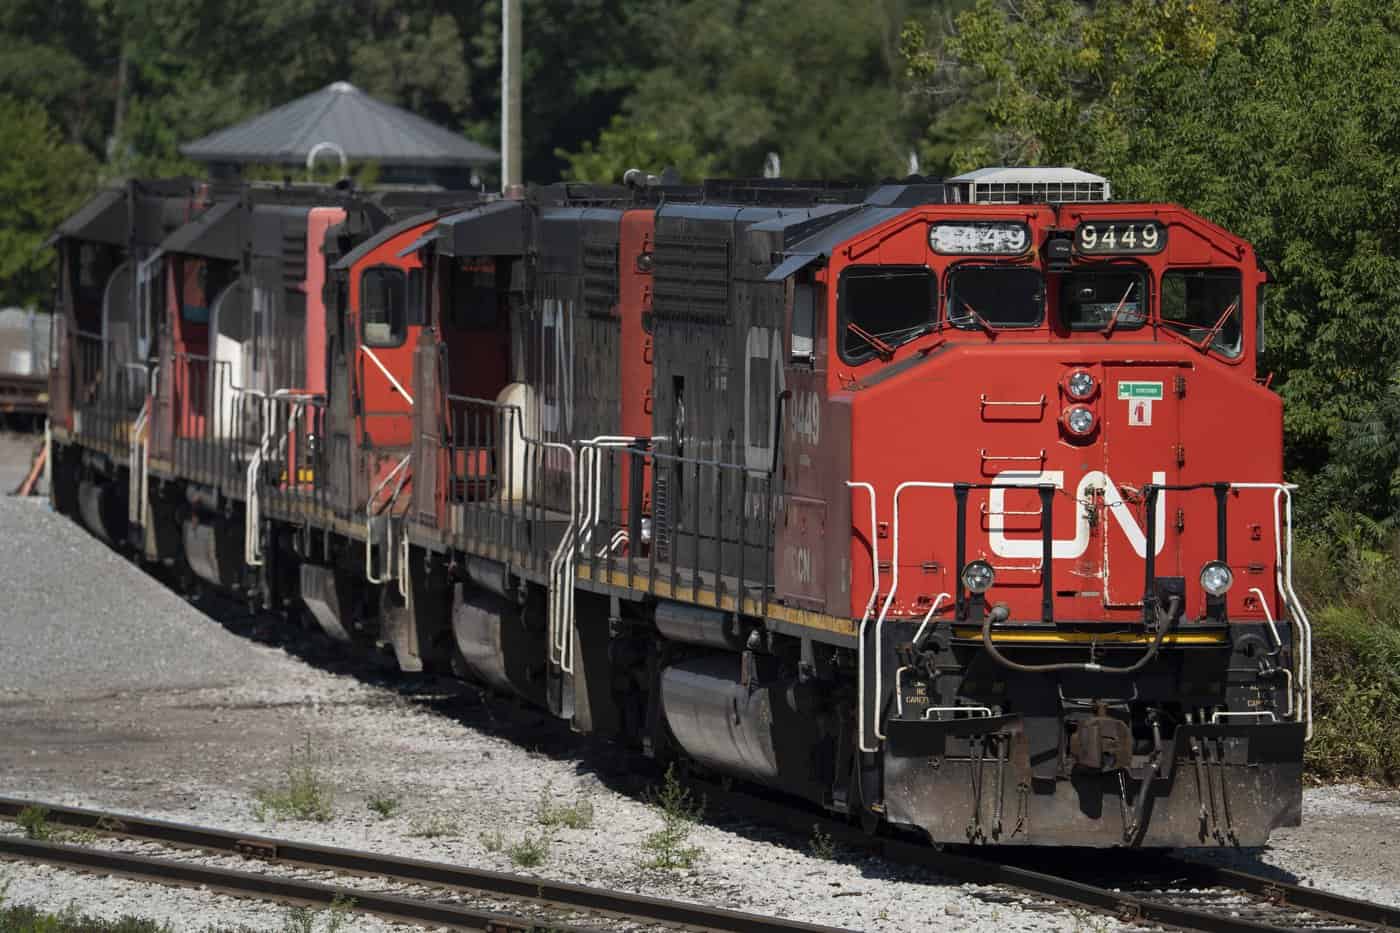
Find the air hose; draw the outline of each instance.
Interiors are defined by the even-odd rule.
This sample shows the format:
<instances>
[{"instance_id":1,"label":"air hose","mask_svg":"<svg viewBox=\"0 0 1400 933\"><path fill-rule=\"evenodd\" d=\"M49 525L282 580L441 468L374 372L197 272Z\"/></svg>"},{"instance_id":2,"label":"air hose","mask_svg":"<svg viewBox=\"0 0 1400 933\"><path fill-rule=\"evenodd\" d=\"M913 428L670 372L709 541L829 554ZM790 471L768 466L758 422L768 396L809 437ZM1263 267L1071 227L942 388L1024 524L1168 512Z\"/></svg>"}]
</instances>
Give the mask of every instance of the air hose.
<instances>
[{"instance_id":1,"label":"air hose","mask_svg":"<svg viewBox=\"0 0 1400 933\"><path fill-rule=\"evenodd\" d=\"M1010 669L1024 673L1042 673L1064 671L1080 671L1113 674L1128 674L1137 672L1149 664L1157 655L1173 619L1176 615L1182 601L1179 595L1171 595L1166 610L1157 609L1157 635L1144 655L1131 665L1120 667L1104 665L1093 662L1068 662L1034 665L1021 664L1005 657L994 644L991 636L992 628L995 624L1006 621L1010 613L1005 603L998 603L987 616L982 625L982 640L987 652L1000 664Z\"/></svg>"}]
</instances>

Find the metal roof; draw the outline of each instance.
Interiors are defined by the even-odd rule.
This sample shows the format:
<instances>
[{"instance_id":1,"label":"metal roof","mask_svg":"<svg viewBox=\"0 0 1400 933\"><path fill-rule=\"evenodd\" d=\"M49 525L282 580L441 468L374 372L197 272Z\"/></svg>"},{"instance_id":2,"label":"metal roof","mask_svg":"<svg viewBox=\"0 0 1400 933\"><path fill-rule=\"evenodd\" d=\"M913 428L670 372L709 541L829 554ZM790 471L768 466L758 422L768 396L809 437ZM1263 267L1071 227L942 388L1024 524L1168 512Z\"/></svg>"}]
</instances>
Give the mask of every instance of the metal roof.
<instances>
[{"instance_id":1,"label":"metal roof","mask_svg":"<svg viewBox=\"0 0 1400 933\"><path fill-rule=\"evenodd\" d=\"M61 223L44 245L49 246L65 237L125 246L130 235L127 194L125 188L109 188L100 191L76 212Z\"/></svg>"},{"instance_id":2,"label":"metal roof","mask_svg":"<svg viewBox=\"0 0 1400 933\"><path fill-rule=\"evenodd\" d=\"M161 251L168 253L178 253L232 261L238 260L241 253L241 240L240 205L238 201L223 201L210 207L193 220L177 229L160 244Z\"/></svg>"},{"instance_id":3,"label":"metal roof","mask_svg":"<svg viewBox=\"0 0 1400 933\"><path fill-rule=\"evenodd\" d=\"M432 166L478 165L500 161L498 153L417 115L376 99L347 82L338 82L245 121L179 147L184 156L203 162L233 162L304 163L311 149L324 141L340 146L349 160Z\"/></svg>"}]
</instances>

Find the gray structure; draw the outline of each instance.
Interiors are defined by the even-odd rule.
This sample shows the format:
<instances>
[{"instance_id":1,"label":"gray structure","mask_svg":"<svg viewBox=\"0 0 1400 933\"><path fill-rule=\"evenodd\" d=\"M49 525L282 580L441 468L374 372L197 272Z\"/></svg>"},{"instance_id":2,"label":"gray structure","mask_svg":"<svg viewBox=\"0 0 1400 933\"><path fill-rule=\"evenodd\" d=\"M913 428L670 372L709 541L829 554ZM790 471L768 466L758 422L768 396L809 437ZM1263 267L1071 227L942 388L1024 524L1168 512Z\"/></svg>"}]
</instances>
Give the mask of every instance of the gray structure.
<instances>
[{"instance_id":1,"label":"gray structure","mask_svg":"<svg viewBox=\"0 0 1400 933\"><path fill-rule=\"evenodd\" d=\"M244 164L278 164L297 174L305 171L309 161L341 158L353 164L372 162L379 164L378 182L388 184L434 184L451 189L469 188L473 173L500 162L499 153L417 115L374 98L347 82L337 82L265 113L182 146L180 151L188 158L208 164L213 177L236 177Z\"/></svg>"}]
</instances>

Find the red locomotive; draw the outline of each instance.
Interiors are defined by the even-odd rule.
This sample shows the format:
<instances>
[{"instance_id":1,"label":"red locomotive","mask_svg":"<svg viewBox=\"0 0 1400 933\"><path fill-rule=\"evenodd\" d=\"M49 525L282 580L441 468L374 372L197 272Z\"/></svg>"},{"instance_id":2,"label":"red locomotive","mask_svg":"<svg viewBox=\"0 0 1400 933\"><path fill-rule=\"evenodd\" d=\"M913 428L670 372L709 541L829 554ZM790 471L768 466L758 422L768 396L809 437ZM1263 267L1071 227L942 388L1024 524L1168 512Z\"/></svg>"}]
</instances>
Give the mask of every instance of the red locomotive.
<instances>
[{"instance_id":1,"label":"red locomotive","mask_svg":"<svg viewBox=\"0 0 1400 933\"><path fill-rule=\"evenodd\" d=\"M550 187L466 203L318 189L210 191L180 183L132 184L64 225L53 406L54 504L145 559L308 619L344 643L393 651L404 670L450 669L546 707L579 730L608 735L702 769L774 786L866 823L920 828L935 842L1107 846L1257 845L1300 818L1303 744L1310 726L1309 623L1291 587L1291 490L1282 480L1281 401L1255 376L1267 276L1249 244L1179 206L1112 202L1105 179L1069 169L989 169L939 183L917 179L860 190L774 181Z\"/></svg>"}]
</instances>

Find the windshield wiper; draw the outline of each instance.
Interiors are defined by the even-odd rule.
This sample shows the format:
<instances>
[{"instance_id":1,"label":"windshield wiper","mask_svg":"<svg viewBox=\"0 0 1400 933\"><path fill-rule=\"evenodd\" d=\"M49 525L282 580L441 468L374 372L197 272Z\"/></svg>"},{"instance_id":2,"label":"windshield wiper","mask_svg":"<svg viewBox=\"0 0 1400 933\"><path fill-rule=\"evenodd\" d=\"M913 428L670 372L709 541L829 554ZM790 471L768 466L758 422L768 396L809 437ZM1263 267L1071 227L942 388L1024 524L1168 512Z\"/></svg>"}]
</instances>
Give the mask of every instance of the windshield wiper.
<instances>
[{"instance_id":1,"label":"windshield wiper","mask_svg":"<svg viewBox=\"0 0 1400 933\"><path fill-rule=\"evenodd\" d=\"M1193 342L1197 349L1205 351L1211 346L1227 321L1236 311L1240 302L1238 297L1227 306L1224 312L1209 331L1205 334L1199 342Z\"/></svg>"},{"instance_id":2,"label":"windshield wiper","mask_svg":"<svg viewBox=\"0 0 1400 933\"><path fill-rule=\"evenodd\" d=\"M873 348L881 359L887 361L893 357L895 348L878 337L862 328L854 322L849 322L846 329Z\"/></svg>"},{"instance_id":3,"label":"windshield wiper","mask_svg":"<svg viewBox=\"0 0 1400 933\"><path fill-rule=\"evenodd\" d=\"M965 300L959 299L967 313L967 317L971 319L975 324L981 328L990 336L995 338L997 334L995 329L988 323L978 311Z\"/></svg>"},{"instance_id":4,"label":"windshield wiper","mask_svg":"<svg viewBox=\"0 0 1400 933\"><path fill-rule=\"evenodd\" d=\"M1119 318L1119 316L1133 288L1138 283L1134 282L1129 285L1106 325L1103 332L1106 337L1110 335L1114 329Z\"/></svg>"}]
</instances>

